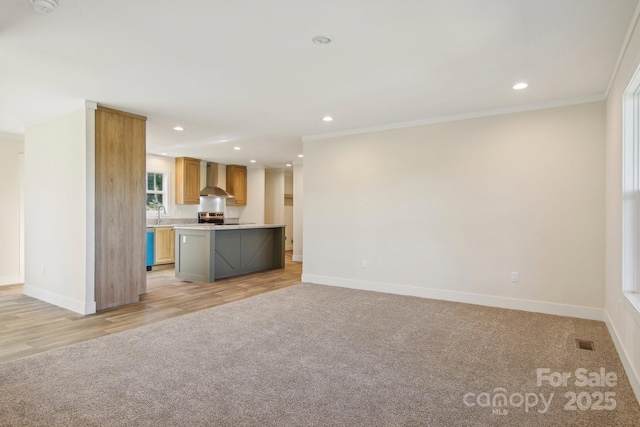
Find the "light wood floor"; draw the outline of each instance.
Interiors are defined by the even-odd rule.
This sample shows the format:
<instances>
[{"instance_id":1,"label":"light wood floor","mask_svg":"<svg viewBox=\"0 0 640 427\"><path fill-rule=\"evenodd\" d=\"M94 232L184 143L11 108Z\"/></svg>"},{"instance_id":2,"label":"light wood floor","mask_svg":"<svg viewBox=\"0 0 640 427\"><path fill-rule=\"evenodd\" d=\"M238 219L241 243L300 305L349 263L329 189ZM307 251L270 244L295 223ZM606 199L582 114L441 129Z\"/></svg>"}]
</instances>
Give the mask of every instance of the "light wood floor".
<instances>
[{"instance_id":1,"label":"light wood floor","mask_svg":"<svg viewBox=\"0 0 640 427\"><path fill-rule=\"evenodd\" d=\"M149 272L147 278L147 291L138 303L107 310L91 315L81 315L21 294L23 285L0 286L0 362L19 358L79 342L127 330L278 289L290 286L300 282L302 265L291 260L291 251L287 251L285 261L285 268L220 280L213 283L188 282L175 278L173 269Z\"/></svg>"}]
</instances>

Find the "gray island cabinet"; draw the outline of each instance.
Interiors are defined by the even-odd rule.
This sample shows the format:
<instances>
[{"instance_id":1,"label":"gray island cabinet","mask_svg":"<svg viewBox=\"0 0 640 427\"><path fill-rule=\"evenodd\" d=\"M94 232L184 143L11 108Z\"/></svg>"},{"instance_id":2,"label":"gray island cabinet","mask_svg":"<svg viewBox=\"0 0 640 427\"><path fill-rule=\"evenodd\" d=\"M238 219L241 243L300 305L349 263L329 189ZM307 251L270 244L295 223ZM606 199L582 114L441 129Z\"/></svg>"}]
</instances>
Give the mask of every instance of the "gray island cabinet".
<instances>
[{"instance_id":1,"label":"gray island cabinet","mask_svg":"<svg viewBox=\"0 0 640 427\"><path fill-rule=\"evenodd\" d=\"M284 225L187 225L183 226L175 226L175 277L183 279L202 282L213 282L218 279L271 269L284 268L284 250L285 244Z\"/></svg>"}]
</instances>

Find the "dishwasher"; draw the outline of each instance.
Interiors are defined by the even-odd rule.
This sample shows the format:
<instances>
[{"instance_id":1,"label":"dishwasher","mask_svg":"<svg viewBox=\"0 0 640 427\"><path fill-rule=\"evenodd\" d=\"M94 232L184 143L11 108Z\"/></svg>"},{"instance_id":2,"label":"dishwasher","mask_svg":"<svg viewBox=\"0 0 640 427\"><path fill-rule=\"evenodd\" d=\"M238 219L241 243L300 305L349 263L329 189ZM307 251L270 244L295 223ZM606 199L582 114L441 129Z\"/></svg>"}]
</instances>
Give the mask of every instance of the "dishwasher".
<instances>
[{"instance_id":1,"label":"dishwasher","mask_svg":"<svg viewBox=\"0 0 640 427\"><path fill-rule=\"evenodd\" d=\"M155 255L154 250L154 230L152 227L151 229L147 229L146 234L146 270L151 271L154 264Z\"/></svg>"}]
</instances>

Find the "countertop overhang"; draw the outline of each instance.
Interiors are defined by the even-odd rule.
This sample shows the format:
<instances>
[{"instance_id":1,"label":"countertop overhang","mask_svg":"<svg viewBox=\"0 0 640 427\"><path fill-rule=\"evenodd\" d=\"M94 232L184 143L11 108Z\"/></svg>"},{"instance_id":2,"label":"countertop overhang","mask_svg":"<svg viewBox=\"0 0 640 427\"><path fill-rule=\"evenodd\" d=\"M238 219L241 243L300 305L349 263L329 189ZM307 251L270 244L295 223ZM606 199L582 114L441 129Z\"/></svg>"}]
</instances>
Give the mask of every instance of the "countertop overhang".
<instances>
[{"instance_id":1,"label":"countertop overhang","mask_svg":"<svg viewBox=\"0 0 640 427\"><path fill-rule=\"evenodd\" d=\"M204 230L224 230L247 229L270 228L276 228L285 227L285 224L247 224L225 225L201 224L183 224L181 225L174 225L174 229Z\"/></svg>"}]
</instances>

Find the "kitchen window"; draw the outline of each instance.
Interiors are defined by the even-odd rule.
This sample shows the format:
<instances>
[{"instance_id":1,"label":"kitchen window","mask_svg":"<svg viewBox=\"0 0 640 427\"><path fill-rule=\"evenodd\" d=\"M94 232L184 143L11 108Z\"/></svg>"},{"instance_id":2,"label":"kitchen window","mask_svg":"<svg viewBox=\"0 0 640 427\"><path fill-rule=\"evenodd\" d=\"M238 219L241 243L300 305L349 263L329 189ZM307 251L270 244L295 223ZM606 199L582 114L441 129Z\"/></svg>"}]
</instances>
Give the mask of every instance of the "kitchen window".
<instances>
[{"instance_id":1,"label":"kitchen window","mask_svg":"<svg viewBox=\"0 0 640 427\"><path fill-rule=\"evenodd\" d=\"M152 172L148 172L147 175L146 208L147 212L157 211L160 206L165 206L166 210L168 197L167 191L168 183L167 174Z\"/></svg>"},{"instance_id":2,"label":"kitchen window","mask_svg":"<svg viewBox=\"0 0 640 427\"><path fill-rule=\"evenodd\" d=\"M622 252L623 261L622 266L623 292L640 312L640 68L635 74L625 92L623 100L623 145L622 150L623 154L622 163L623 167L622 184Z\"/></svg>"}]
</instances>

